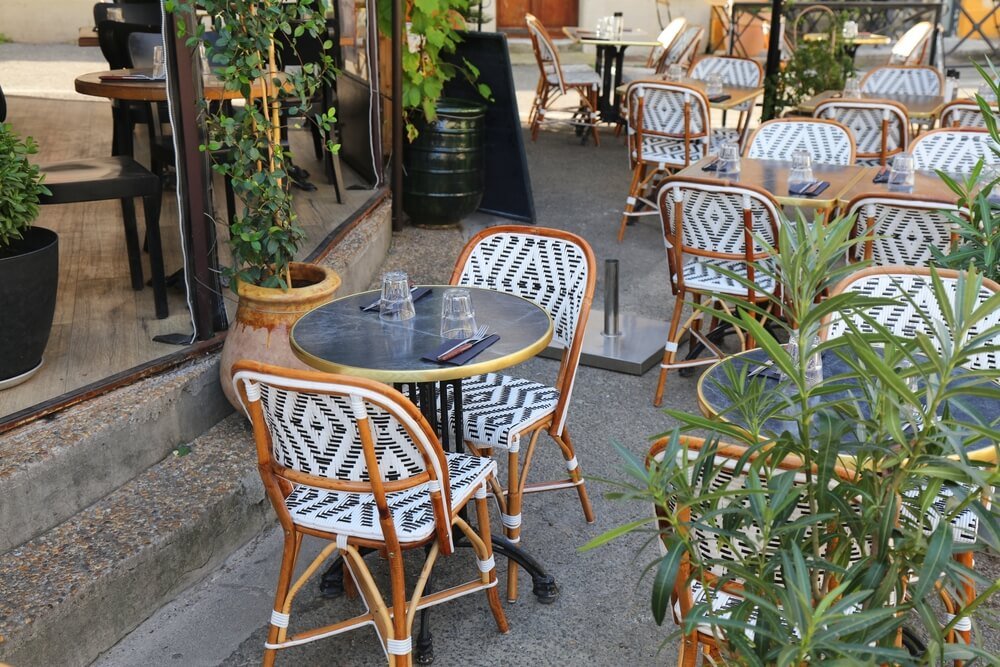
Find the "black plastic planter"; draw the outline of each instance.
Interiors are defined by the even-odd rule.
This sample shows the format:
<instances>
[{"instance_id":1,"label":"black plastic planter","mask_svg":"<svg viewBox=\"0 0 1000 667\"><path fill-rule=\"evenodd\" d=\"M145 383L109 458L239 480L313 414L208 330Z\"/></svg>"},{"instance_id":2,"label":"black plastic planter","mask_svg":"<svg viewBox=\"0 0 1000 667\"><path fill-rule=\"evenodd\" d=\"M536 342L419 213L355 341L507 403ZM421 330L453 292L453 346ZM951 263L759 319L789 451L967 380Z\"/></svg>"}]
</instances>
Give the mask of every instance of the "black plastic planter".
<instances>
[{"instance_id":1,"label":"black plastic planter","mask_svg":"<svg viewBox=\"0 0 1000 667\"><path fill-rule=\"evenodd\" d=\"M429 226L453 225L478 208L484 192L484 121L486 110L485 104L445 98L439 101L436 108L438 116L436 121L419 127L419 135L415 141L404 146L403 208L414 224Z\"/></svg>"},{"instance_id":2,"label":"black plastic planter","mask_svg":"<svg viewBox=\"0 0 1000 667\"><path fill-rule=\"evenodd\" d=\"M4 323L0 327L0 389L15 385L30 378L41 365L43 355L49 336L54 315L58 282L58 236L50 230L33 226L25 232L23 239L0 251L0 311Z\"/></svg>"}]
</instances>

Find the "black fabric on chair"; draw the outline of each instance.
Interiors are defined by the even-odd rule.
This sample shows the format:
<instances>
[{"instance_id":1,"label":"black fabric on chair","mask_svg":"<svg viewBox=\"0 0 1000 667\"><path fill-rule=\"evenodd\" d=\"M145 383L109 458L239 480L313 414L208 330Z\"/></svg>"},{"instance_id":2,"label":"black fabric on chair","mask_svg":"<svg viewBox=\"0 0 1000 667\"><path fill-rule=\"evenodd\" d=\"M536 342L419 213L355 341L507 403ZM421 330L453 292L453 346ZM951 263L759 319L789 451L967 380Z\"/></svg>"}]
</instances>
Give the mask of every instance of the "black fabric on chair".
<instances>
[{"instance_id":1,"label":"black fabric on chair","mask_svg":"<svg viewBox=\"0 0 1000 667\"><path fill-rule=\"evenodd\" d=\"M95 26L102 21L109 20L108 13L109 8L121 10L122 22L151 25L159 27L162 23L162 12L159 2L140 3L134 2L118 3L103 2L94 4L93 11L93 17Z\"/></svg>"},{"instance_id":2,"label":"black fabric on chair","mask_svg":"<svg viewBox=\"0 0 1000 667\"><path fill-rule=\"evenodd\" d=\"M116 156L39 165L45 176L44 183L52 194L39 196L40 205L59 204L120 199L122 208L132 287L138 291L144 289L134 198L143 197L146 238L148 243L156 316L161 319L167 317L168 309L159 222L161 199L161 180L130 157Z\"/></svg>"}]
</instances>

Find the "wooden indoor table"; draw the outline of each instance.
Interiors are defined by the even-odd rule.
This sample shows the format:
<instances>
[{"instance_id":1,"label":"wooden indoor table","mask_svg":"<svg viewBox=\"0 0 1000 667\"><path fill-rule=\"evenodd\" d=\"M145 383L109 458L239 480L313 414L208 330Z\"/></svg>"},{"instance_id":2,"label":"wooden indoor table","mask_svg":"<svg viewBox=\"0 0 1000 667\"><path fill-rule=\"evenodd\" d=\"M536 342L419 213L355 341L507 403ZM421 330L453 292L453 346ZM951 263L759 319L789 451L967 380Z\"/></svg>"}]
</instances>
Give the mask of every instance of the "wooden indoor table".
<instances>
[{"instance_id":1,"label":"wooden indoor table","mask_svg":"<svg viewBox=\"0 0 1000 667\"><path fill-rule=\"evenodd\" d=\"M680 171L677 175L695 178L717 180L721 182L731 181L735 184L752 185L771 193L777 202L784 206L792 206L830 210L837 206L843 195L867 173L867 167L813 164L812 168L815 180L827 181L831 184L817 197L805 197L788 194L788 176L792 166L791 161L765 160L741 158L741 170L736 179L720 177L716 171L705 171L701 168L715 161L715 156L709 156Z\"/></svg>"},{"instance_id":2,"label":"wooden indoor table","mask_svg":"<svg viewBox=\"0 0 1000 667\"><path fill-rule=\"evenodd\" d=\"M626 49L631 45L650 49L661 45L651 34L637 29L626 28L620 37L598 37L596 32L584 28L567 26L562 29L568 37L578 43L595 46L597 51L595 66L595 70L602 75L602 84L598 99L598 107L602 121L614 123L620 120L619 108L620 96L618 89L622 82L623 62Z\"/></svg>"},{"instance_id":3,"label":"wooden indoor table","mask_svg":"<svg viewBox=\"0 0 1000 667\"><path fill-rule=\"evenodd\" d=\"M102 71L87 73L76 78L74 84L76 92L84 95L109 98L116 103L112 105L114 135L112 154L133 156L133 145L128 110L129 105L133 103L158 103L167 101L166 80L160 80L123 78L137 75L148 74L150 70L141 68ZM242 98L241 93L237 90L226 89L221 80L213 76L205 76L203 80L203 93L206 99L217 101ZM263 95L263 83L258 87Z\"/></svg>"},{"instance_id":4,"label":"wooden indoor table","mask_svg":"<svg viewBox=\"0 0 1000 667\"><path fill-rule=\"evenodd\" d=\"M889 100L897 102L905 107L911 120L929 120L935 118L947 102L943 96L906 95L882 93L862 93L861 99ZM827 100L842 98L842 91L826 90L798 104L798 110L804 113L812 114L820 103Z\"/></svg>"},{"instance_id":5,"label":"wooden indoor table","mask_svg":"<svg viewBox=\"0 0 1000 667\"><path fill-rule=\"evenodd\" d=\"M425 360L424 356L433 356L445 343L440 334L440 317L444 291L452 286L431 286L430 293L414 301L415 317L403 322L385 322L380 319L378 310L364 311L363 307L377 301L380 292L372 291L342 297L308 312L293 326L290 336L292 350L304 363L319 370L356 376L393 384L414 402L431 425L440 433L442 446L447 450L452 441L448 410L453 409L454 449L460 452L464 441L461 384L463 378L504 369L537 355L549 344L553 333L552 321L547 312L533 302L518 296L488 289L469 287L478 325L485 325L501 338L461 366ZM559 593L555 581L538 561L497 531L491 536L495 552L514 560L529 573L533 581L533 593L540 602L551 603ZM433 653L426 608L422 613L420 632L416 644L417 662ZM343 569L336 560L323 576L323 589L334 591L341 590Z\"/></svg>"},{"instance_id":6,"label":"wooden indoor table","mask_svg":"<svg viewBox=\"0 0 1000 667\"><path fill-rule=\"evenodd\" d=\"M739 87L723 84L723 96L728 95L728 98L716 101L709 98L709 104L711 108L725 111L730 110L744 103L756 100L764 91L763 86L753 88ZM620 86L617 92L619 97L625 93L629 85L638 81L646 81L652 83L680 83L695 88L705 94L707 87L707 82L686 76L676 81L669 80L662 76L635 80Z\"/></svg>"}]
</instances>

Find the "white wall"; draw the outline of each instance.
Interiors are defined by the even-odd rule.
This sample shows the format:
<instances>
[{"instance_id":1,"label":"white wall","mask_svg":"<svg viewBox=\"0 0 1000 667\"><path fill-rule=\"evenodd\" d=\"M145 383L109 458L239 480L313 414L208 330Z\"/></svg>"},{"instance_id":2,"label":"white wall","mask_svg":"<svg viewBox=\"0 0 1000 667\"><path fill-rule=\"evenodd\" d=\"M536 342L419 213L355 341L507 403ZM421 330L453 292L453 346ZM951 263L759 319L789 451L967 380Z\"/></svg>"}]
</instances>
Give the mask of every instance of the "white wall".
<instances>
[{"instance_id":1,"label":"white wall","mask_svg":"<svg viewBox=\"0 0 1000 667\"><path fill-rule=\"evenodd\" d=\"M33 43L76 42L80 26L93 26L93 5L98 0L0 0L0 32L12 41Z\"/></svg>"}]
</instances>

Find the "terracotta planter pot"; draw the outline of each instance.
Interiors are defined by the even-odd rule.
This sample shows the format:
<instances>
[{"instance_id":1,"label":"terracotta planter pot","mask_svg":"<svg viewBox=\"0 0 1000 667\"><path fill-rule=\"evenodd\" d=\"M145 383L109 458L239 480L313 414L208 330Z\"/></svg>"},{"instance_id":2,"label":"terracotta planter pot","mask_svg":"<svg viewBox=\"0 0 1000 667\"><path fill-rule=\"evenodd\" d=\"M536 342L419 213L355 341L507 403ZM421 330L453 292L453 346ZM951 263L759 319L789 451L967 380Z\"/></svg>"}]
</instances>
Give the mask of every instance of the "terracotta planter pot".
<instances>
[{"instance_id":1,"label":"terracotta planter pot","mask_svg":"<svg viewBox=\"0 0 1000 667\"><path fill-rule=\"evenodd\" d=\"M231 381L231 368L240 359L251 359L291 368L307 369L306 365L299 361L290 348L289 337L292 326L306 312L332 300L341 282L340 277L331 269L313 264L290 263L293 288L286 291L274 288L266 288L240 283L237 289L239 300L235 320L231 325L224 344L221 358L220 379L226 397L237 410L242 411Z\"/></svg>"}]
</instances>

